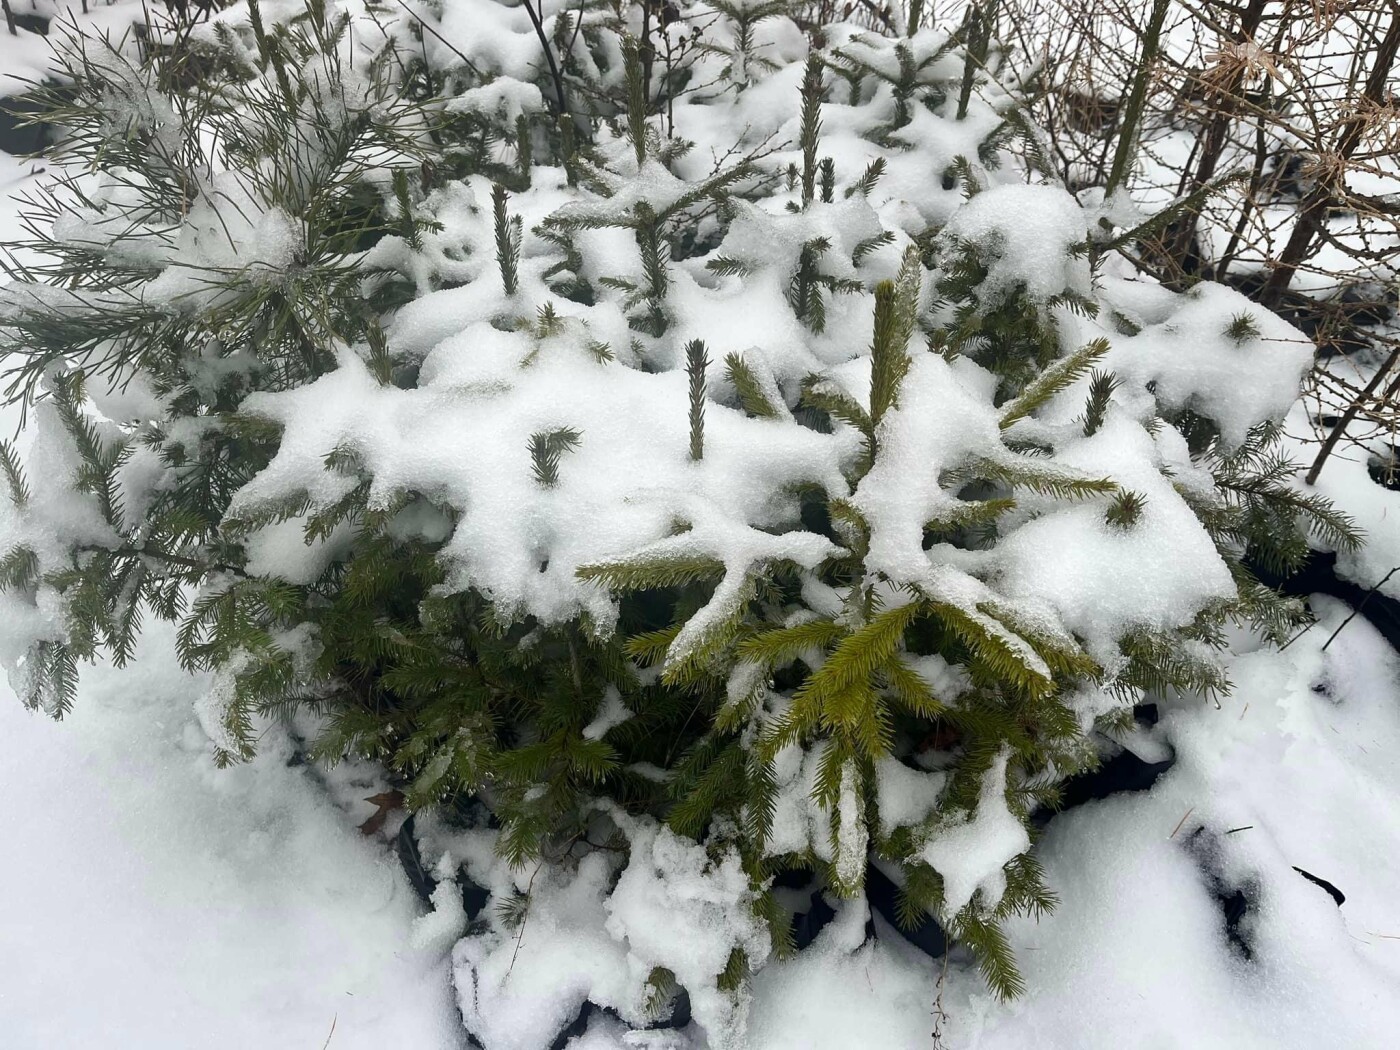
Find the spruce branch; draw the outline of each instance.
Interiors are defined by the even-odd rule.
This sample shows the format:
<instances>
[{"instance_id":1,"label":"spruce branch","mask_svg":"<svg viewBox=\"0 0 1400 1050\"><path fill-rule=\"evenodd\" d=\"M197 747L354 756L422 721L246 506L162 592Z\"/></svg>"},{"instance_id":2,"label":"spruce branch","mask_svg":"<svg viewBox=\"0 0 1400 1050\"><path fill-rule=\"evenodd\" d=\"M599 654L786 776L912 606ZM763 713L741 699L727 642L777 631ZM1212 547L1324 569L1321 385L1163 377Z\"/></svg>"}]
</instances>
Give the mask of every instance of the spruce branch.
<instances>
[{"instance_id":1,"label":"spruce branch","mask_svg":"<svg viewBox=\"0 0 1400 1050\"><path fill-rule=\"evenodd\" d=\"M41 710L56 719L61 719L70 712L76 699L78 680L77 653L67 644L57 641L40 641L30 647L25 657L23 684L20 699L30 710Z\"/></svg>"},{"instance_id":2,"label":"spruce branch","mask_svg":"<svg viewBox=\"0 0 1400 1050\"><path fill-rule=\"evenodd\" d=\"M802 104L801 108L799 144L802 152L801 197L803 208L810 206L814 199L818 162L817 154L821 127L820 110L823 92L822 75L822 62L818 53L812 51L807 58L801 90Z\"/></svg>"},{"instance_id":3,"label":"spruce branch","mask_svg":"<svg viewBox=\"0 0 1400 1050\"><path fill-rule=\"evenodd\" d=\"M1084 375L1110 350L1110 342L1100 337L1045 370L1028 385L1020 395L1003 408L999 423L1001 429L1005 430L1045 405L1057 395Z\"/></svg>"},{"instance_id":4,"label":"spruce branch","mask_svg":"<svg viewBox=\"0 0 1400 1050\"><path fill-rule=\"evenodd\" d=\"M704 452L704 420L707 391L706 378L709 361L704 343L697 338L686 345L686 370L688 379L689 399L689 456L692 461L702 460Z\"/></svg>"},{"instance_id":5,"label":"spruce branch","mask_svg":"<svg viewBox=\"0 0 1400 1050\"><path fill-rule=\"evenodd\" d=\"M1105 188L1105 196L1110 197L1123 185L1130 171L1138 137L1149 85L1153 76L1160 46L1161 33L1171 0L1153 0L1153 5L1142 38L1142 48L1133 66L1135 71L1133 81L1123 108L1123 118L1120 125L1117 146Z\"/></svg>"},{"instance_id":6,"label":"spruce branch","mask_svg":"<svg viewBox=\"0 0 1400 1050\"><path fill-rule=\"evenodd\" d=\"M952 509L925 523L925 530L936 535L947 535L961 530L982 528L994 524L997 518L1014 510L1017 504L1014 498L1001 497L982 500L962 502Z\"/></svg>"},{"instance_id":7,"label":"spruce branch","mask_svg":"<svg viewBox=\"0 0 1400 1050\"><path fill-rule=\"evenodd\" d=\"M1101 372L1096 369L1091 372L1090 388L1083 420L1083 432L1086 437L1092 437L1102 426L1113 395L1121 383L1113 372Z\"/></svg>"},{"instance_id":8,"label":"spruce branch","mask_svg":"<svg viewBox=\"0 0 1400 1050\"><path fill-rule=\"evenodd\" d=\"M932 601L927 603L927 610L968 647L970 665L977 672L1028 698L1041 698L1053 691L1054 684L1035 649L994 617L981 610L971 611L946 602Z\"/></svg>"},{"instance_id":9,"label":"spruce branch","mask_svg":"<svg viewBox=\"0 0 1400 1050\"><path fill-rule=\"evenodd\" d=\"M805 378L802 388L802 404L820 410L860 431L869 441L873 441L874 426L870 413L829 379L818 375Z\"/></svg>"},{"instance_id":10,"label":"spruce branch","mask_svg":"<svg viewBox=\"0 0 1400 1050\"><path fill-rule=\"evenodd\" d=\"M582 434L575 429L564 427L532 434L529 445L533 474L537 483L546 488L551 488L557 485L559 478L558 470L563 453L574 450L580 445Z\"/></svg>"},{"instance_id":11,"label":"spruce branch","mask_svg":"<svg viewBox=\"0 0 1400 1050\"><path fill-rule=\"evenodd\" d=\"M1234 171L1216 180L1203 184L1194 190L1176 199L1160 211L1139 225L1115 236L1105 242L1085 241L1080 251L1101 255L1124 247L1135 242L1145 241L1157 236L1184 215L1198 212L1207 200L1249 176L1247 171Z\"/></svg>"},{"instance_id":12,"label":"spruce branch","mask_svg":"<svg viewBox=\"0 0 1400 1050\"><path fill-rule=\"evenodd\" d=\"M824 157L819 164L819 176L820 198L822 203L829 204L833 202L836 178L834 158Z\"/></svg>"},{"instance_id":13,"label":"spruce branch","mask_svg":"<svg viewBox=\"0 0 1400 1050\"><path fill-rule=\"evenodd\" d=\"M755 265L748 261L727 256L717 256L705 262L706 269L721 276L748 276L755 272Z\"/></svg>"},{"instance_id":14,"label":"spruce branch","mask_svg":"<svg viewBox=\"0 0 1400 1050\"><path fill-rule=\"evenodd\" d=\"M999 482L1013 488L1024 488L1037 494L1068 500L1083 499L1098 495L1113 495L1119 490L1117 484L1110 479L1088 477L1059 468L1043 466L1027 458L1023 461L983 458L973 466L954 473Z\"/></svg>"},{"instance_id":15,"label":"spruce branch","mask_svg":"<svg viewBox=\"0 0 1400 1050\"><path fill-rule=\"evenodd\" d=\"M23 508L30 500L30 493L20 457L17 449L13 443L7 439L0 439L0 471L3 471L8 487L10 499L17 508Z\"/></svg>"},{"instance_id":16,"label":"spruce branch","mask_svg":"<svg viewBox=\"0 0 1400 1050\"><path fill-rule=\"evenodd\" d=\"M632 143L638 170L643 167L647 152L647 118L649 107L649 89L638 42L630 33L624 33L621 38L627 96L627 125L629 137Z\"/></svg>"},{"instance_id":17,"label":"spruce branch","mask_svg":"<svg viewBox=\"0 0 1400 1050\"><path fill-rule=\"evenodd\" d=\"M878 234L873 235L858 242L852 252L852 265L859 267L868 255L879 248L893 243L895 239L895 234L887 229Z\"/></svg>"},{"instance_id":18,"label":"spruce branch","mask_svg":"<svg viewBox=\"0 0 1400 1050\"><path fill-rule=\"evenodd\" d=\"M379 324L371 322L366 328L367 364L369 370L379 384L386 387L392 385L393 362L388 347L387 337Z\"/></svg>"},{"instance_id":19,"label":"spruce branch","mask_svg":"<svg viewBox=\"0 0 1400 1050\"><path fill-rule=\"evenodd\" d=\"M770 401L754 371L739 353L729 353L725 359L727 380L734 386L741 405L748 414L757 418L771 419L779 416L778 410Z\"/></svg>"},{"instance_id":20,"label":"spruce branch","mask_svg":"<svg viewBox=\"0 0 1400 1050\"><path fill-rule=\"evenodd\" d=\"M1122 530L1126 530L1137 524L1147 503L1145 496L1132 490L1121 490L1105 512L1105 520L1109 525Z\"/></svg>"},{"instance_id":21,"label":"spruce branch","mask_svg":"<svg viewBox=\"0 0 1400 1050\"><path fill-rule=\"evenodd\" d=\"M1261 337L1257 321L1250 312L1241 312L1233 316L1225 331L1225 336L1236 344L1242 344Z\"/></svg>"},{"instance_id":22,"label":"spruce branch","mask_svg":"<svg viewBox=\"0 0 1400 1050\"><path fill-rule=\"evenodd\" d=\"M985 187L975 168L966 156L958 154L949 165L946 177L962 185L964 197L969 200L981 193Z\"/></svg>"},{"instance_id":23,"label":"spruce branch","mask_svg":"<svg viewBox=\"0 0 1400 1050\"><path fill-rule=\"evenodd\" d=\"M596 582L612 590L627 592L682 586L693 583L716 582L725 576L726 565L718 559L699 555L690 557L673 557L641 558L579 566L577 573L580 579Z\"/></svg>"},{"instance_id":24,"label":"spruce branch","mask_svg":"<svg viewBox=\"0 0 1400 1050\"><path fill-rule=\"evenodd\" d=\"M848 199L854 195L858 194L864 197L869 197L886 170L886 159L882 156L878 156L869 163L859 179L845 189L845 195Z\"/></svg>"},{"instance_id":25,"label":"spruce branch","mask_svg":"<svg viewBox=\"0 0 1400 1050\"><path fill-rule=\"evenodd\" d=\"M880 701L875 676L896 658L907 628L922 611L918 603L911 603L878 613L871 621L853 631L846 631L820 664L794 693L790 712L792 732L808 732L820 726L836 732L857 752L872 760L889 753L893 729L888 710ZM795 641L790 636L778 641L779 650Z\"/></svg>"},{"instance_id":26,"label":"spruce branch","mask_svg":"<svg viewBox=\"0 0 1400 1050\"><path fill-rule=\"evenodd\" d=\"M956 111L956 119L961 121L967 118L977 72L984 69L994 29L999 0L985 0L985 6L978 4L970 5L960 31L965 55L963 72Z\"/></svg>"},{"instance_id":27,"label":"spruce branch","mask_svg":"<svg viewBox=\"0 0 1400 1050\"><path fill-rule=\"evenodd\" d=\"M733 993L737 991L749 977L751 969L750 961L746 952L740 947L736 946L731 951L724 969L717 978L717 986L720 991Z\"/></svg>"},{"instance_id":28,"label":"spruce branch","mask_svg":"<svg viewBox=\"0 0 1400 1050\"><path fill-rule=\"evenodd\" d=\"M875 288L875 335L871 343L871 428L878 427L883 416L899 403L899 387L910 368L910 358L906 348L909 343L909 331L902 315L899 292L893 281L881 281Z\"/></svg>"},{"instance_id":29,"label":"spruce branch","mask_svg":"<svg viewBox=\"0 0 1400 1050\"><path fill-rule=\"evenodd\" d=\"M1014 954L1004 932L999 924L977 913L974 905L968 905L952 925L957 938L970 948L977 960L979 969L987 983L1003 1001L1019 997L1025 990L1025 983L1015 963Z\"/></svg>"},{"instance_id":30,"label":"spruce branch","mask_svg":"<svg viewBox=\"0 0 1400 1050\"><path fill-rule=\"evenodd\" d=\"M772 669L784 666L808 653L823 653L846 634L846 628L830 619L817 619L789 627L771 629L741 641L735 651L741 659Z\"/></svg>"},{"instance_id":31,"label":"spruce branch","mask_svg":"<svg viewBox=\"0 0 1400 1050\"><path fill-rule=\"evenodd\" d=\"M656 966L651 969L645 982L646 996L644 1006L647 1016L654 1022L662 1019L668 1006L674 999L681 988L673 971L663 966Z\"/></svg>"},{"instance_id":32,"label":"spruce branch","mask_svg":"<svg viewBox=\"0 0 1400 1050\"><path fill-rule=\"evenodd\" d=\"M502 184L494 183L492 189L492 197L497 261L501 272L504 291L509 296L515 295L518 287L518 267L521 247L522 221L519 216L509 217L507 211L508 194Z\"/></svg>"},{"instance_id":33,"label":"spruce branch","mask_svg":"<svg viewBox=\"0 0 1400 1050\"><path fill-rule=\"evenodd\" d=\"M0 560L0 590L27 590L35 585L38 579L40 568L38 556L29 546L17 545L9 550Z\"/></svg>"},{"instance_id":34,"label":"spruce branch","mask_svg":"<svg viewBox=\"0 0 1400 1050\"><path fill-rule=\"evenodd\" d=\"M805 241L799 251L798 263L790 281L789 299L797 318L818 334L825 330L825 305L821 296L822 275L818 267L819 259L832 246L825 236Z\"/></svg>"}]
</instances>

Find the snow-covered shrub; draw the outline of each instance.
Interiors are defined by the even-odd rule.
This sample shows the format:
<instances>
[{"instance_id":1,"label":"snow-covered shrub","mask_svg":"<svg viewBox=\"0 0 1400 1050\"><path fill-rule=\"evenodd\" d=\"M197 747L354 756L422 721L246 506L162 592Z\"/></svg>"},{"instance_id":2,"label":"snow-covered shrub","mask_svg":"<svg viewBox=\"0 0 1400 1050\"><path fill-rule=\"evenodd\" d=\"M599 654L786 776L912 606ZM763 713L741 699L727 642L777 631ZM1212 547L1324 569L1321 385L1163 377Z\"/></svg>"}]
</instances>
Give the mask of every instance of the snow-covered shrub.
<instances>
[{"instance_id":1,"label":"snow-covered shrub","mask_svg":"<svg viewBox=\"0 0 1400 1050\"><path fill-rule=\"evenodd\" d=\"M1311 528L1333 544L1355 543L1346 519L1292 490L1271 423L1290 405L1310 352L1293 328L1219 286L1177 295L1141 280L1112 248L1134 217L1037 177L1037 142L990 42L927 29L896 41L833 24L815 52L777 3L694 5L655 27L630 8L534 8L448 2L435 22L234 5L191 36L193 51L148 49L145 60L92 42L71 60L76 100L63 103L71 177L53 189L38 246L48 255L4 290L0 340L34 425L27 457L6 445L5 664L28 702L60 715L72 701L77 662L105 652L122 662L145 614L180 621L179 658L213 677L200 711L220 760L247 756L267 716L313 717L320 757L377 757L401 780L410 802L478 825L435 838L498 902L454 952L464 1017L489 1047L545 1047L585 999L642 1025L682 986L712 1046L743 1046L746 975L794 947L775 875L803 869L834 895L860 897L871 862L898 879L905 922L936 916L1005 996L1021 985L999 921L1054 903L1031 849L1030 816L1151 693L1228 689L1215 654L1232 619L1279 635L1301 612L1252 578L1245 557L1296 564Z\"/></svg>"}]
</instances>

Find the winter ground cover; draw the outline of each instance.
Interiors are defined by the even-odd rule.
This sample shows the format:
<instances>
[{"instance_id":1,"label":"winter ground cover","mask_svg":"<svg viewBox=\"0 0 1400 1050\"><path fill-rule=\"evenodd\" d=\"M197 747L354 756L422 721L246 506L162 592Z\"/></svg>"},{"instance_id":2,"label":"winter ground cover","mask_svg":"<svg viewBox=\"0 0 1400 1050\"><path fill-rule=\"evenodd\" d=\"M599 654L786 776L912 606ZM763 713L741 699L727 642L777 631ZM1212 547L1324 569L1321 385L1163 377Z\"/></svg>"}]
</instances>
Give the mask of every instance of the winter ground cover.
<instances>
[{"instance_id":1,"label":"winter ground cover","mask_svg":"<svg viewBox=\"0 0 1400 1050\"><path fill-rule=\"evenodd\" d=\"M1168 768L1150 785L1073 805L1048 820L1034 850L1060 903L1048 916L1010 918L1004 927L1027 990L1008 1004L991 993L964 947L937 961L918 949L863 897L782 886L782 906L806 915L812 942L790 960L769 960L736 999L714 982L737 946L761 959L769 932L737 904L752 892L735 853L714 864L695 843L650 820L613 815L629 838L629 864L591 852L572 869L504 863L495 831L418 814L415 842L435 890L404 872L400 812L361 833L387 780L375 765L354 760L325 773L302 757L315 719L260 723L252 762L218 770L212 752L236 746L218 708L219 679L180 668L168 629L148 626L133 668L84 670L74 708L60 724L0 703L0 786L11 805L0 898L0 1046L452 1046L601 1048L1092 1047L1385 1047L1400 1027L1400 771L1400 661L1363 614L1316 597L1316 623L1280 651L1232 628L1222 660L1235 689L1223 699L1152 696L1153 714L1096 745L1124 768ZM769 274L711 282L693 265L672 275L670 361L599 363L577 329L502 332L484 320L503 308L490 255L462 258L450 240L490 242L491 224L467 193L432 202L448 231L417 254L383 241L378 263L401 251L426 293L389 331L392 350L424 361L415 388L379 390L357 357L296 392L257 396L287 430L281 453L245 493L250 505L313 473L329 446L368 429L376 481L446 492L469 508L452 540L456 573L540 614L608 613L607 601L575 582L573 569L626 547L700 546L738 564L773 553L812 564L827 553L805 532L767 533L785 511L767 490L799 476L835 486L858 444L853 430L830 439L715 404L684 496L635 483L688 441L680 344L694 333L722 348L759 330L764 389L780 416L803 373L826 366L838 388L867 396L871 366L839 349L869 339L869 302L835 299L821 339L769 306L783 297ZM1271 368L1205 351L1243 299L1212 309L1207 295L1182 308L1111 273L1112 301L1147 329L1115 340L1108 360L1128 385L1096 441L1074 438L1083 389L1017 422L1015 433L1054 439L1064 469L1110 473L1148 495L1147 544L1093 531L1102 508L1041 503L995 551L949 553L966 582L988 580L1100 654L1112 649L1115 625L1151 611L1172 627L1230 582L1158 465L1192 476L1182 448L1154 445L1137 421L1162 404L1191 404L1240 438L1259 416L1286 407L1302 362L1290 331L1261 314L1254 337L1276 348ZM1045 280L1044 295L1089 284L1061 249L1082 234L1082 212L1063 192L1003 187L962 206L891 153L888 196L809 211L846 253L874 230L901 231L870 255L879 274L896 275L903 227L937 216L970 242L998 239L1006 282ZM871 520L870 555L889 578L925 573L918 532L939 486L909 486L909 469L960 447L997 448L987 370L926 355L912 364L877 461L851 495ZM1007 758L992 761L975 817L920 845L954 910L987 893L1030 838L1006 804ZM1400 560L1399 495L1378 485L1355 452L1337 456L1321 487L1365 526L1372 544L1339 557L1339 571L1368 587ZM772 837L821 852L840 876L845 823L828 836L806 801L804 758L791 752ZM927 820L941 768L881 765L878 834ZM802 236L757 210L729 228L721 249L755 268L798 254ZM510 71L533 60L527 23L488 22L478 37L445 17L442 32ZM544 492L527 482L530 429L567 423L588 436ZM689 994L672 1027L644 1027L635 997L662 962ZM291 577L309 572L299 530L267 529L251 547L250 567ZM797 63L746 97L746 114L777 129L796 117ZM561 208L615 214L616 203L572 204L562 176L510 202L533 224ZM828 107L826 136L844 170L859 170L864 116ZM592 278L633 266L631 236L582 232ZM643 165L618 191L654 203L683 191L661 165ZM619 349L628 336L621 296L581 316ZM613 693L580 733L597 742L633 715ZM250 223L259 265L279 266L278 227ZM545 356L515 387L537 415L521 420L507 397L521 354L531 363ZM955 668L928 656L921 672L949 692L960 688ZM546 260L524 253L517 279L538 293ZM33 184L30 166L0 158L0 184ZM748 326L743 336L707 322L739 303ZM655 440L635 450L618 422L631 412ZM450 406L461 390L481 399L481 415L463 421ZM1100 335L1099 325L1066 318L1077 345ZM664 516L685 513L693 530L663 538ZM524 921L504 922L504 904L528 894ZM1297 440L1311 429L1301 401L1288 419ZM765 426L775 439L759 456L745 440ZM570 386L597 398L580 406L557 392ZM505 106L540 104L518 87ZM507 515L471 513L481 496ZM712 107L687 107L702 128ZM446 270L465 283L437 289Z\"/></svg>"},{"instance_id":2,"label":"winter ground cover","mask_svg":"<svg viewBox=\"0 0 1400 1050\"><path fill-rule=\"evenodd\" d=\"M1391 756L1400 744L1400 662L1362 617L1353 621L1324 653L1320 649L1349 611L1323 598L1320 622L1283 654L1244 650L1231 663L1240 688L1222 707L1183 703L1134 745L1148 759L1174 749L1178 762L1151 790L1088 803L1052 819L1039 846L1062 902L1053 914L1012 928L1030 991L1009 1007L988 994L974 971L952 961L945 972L877 917L872 940L863 906L846 904L807 953L766 970L756 985L749 1046L761 1050L930 1047L937 1026L947 1047L1386 1047L1400 1022L1400 869L1399 773ZM60 725L26 712L11 695L0 710L5 756L0 777L10 806L0 898L0 1023L7 1046L20 1048L321 1046L335 1024L330 1046L447 1048L467 1045L450 986L452 932L465 926L460 913L424 943L424 912L385 841L356 830L373 807L353 801L379 790L373 777L333 785L288 761L289 745L273 740L252 766L216 771L192 707L191 680L167 661L133 679L98 670L84 678L82 707ZM517 974L480 1008L495 1046L544 1046L537 1033L572 1015L603 964L625 966L614 941L569 932L570 915L545 916L523 939ZM601 1013L565 1044L573 1050L704 1045L672 1031L641 1036ZM574 945L534 970L531 949L572 937ZM1232 933L1223 902L1238 889L1248 901ZM1342 906L1294 867L1324 878L1346 896Z\"/></svg>"}]
</instances>

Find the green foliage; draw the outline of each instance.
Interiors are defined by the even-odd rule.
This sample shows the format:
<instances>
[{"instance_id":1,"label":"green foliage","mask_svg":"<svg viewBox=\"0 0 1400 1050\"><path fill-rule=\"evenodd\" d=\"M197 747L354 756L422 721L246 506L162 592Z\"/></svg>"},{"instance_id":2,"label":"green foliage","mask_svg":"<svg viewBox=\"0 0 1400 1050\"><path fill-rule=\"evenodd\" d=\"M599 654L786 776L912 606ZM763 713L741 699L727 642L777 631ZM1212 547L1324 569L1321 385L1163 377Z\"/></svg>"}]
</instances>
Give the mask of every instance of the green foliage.
<instances>
[{"instance_id":1,"label":"green foliage","mask_svg":"<svg viewBox=\"0 0 1400 1050\"><path fill-rule=\"evenodd\" d=\"M3 471L11 501L17 508L21 508L29 502L30 494L22 463L17 450L11 441L0 439L0 467Z\"/></svg>"},{"instance_id":2,"label":"green foliage","mask_svg":"<svg viewBox=\"0 0 1400 1050\"><path fill-rule=\"evenodd\" d=\"M517 216L509 218L506 207L508 196L504 187L498 183L494 185L492 195L497 261L501 271L503 288L507 295L514 295L518 287L518 272L521 243L522 220Z\"/></svg>"},{"instance_id":3,"label":"green foliage","mask_svg":"<svg viewBox=\"0 0 1400 1050\"><path fill-rule=\"evenodd\" d=\"M1108 407L1112 400L1113 395L1121 384L1113 373L1100 371L1096 369L1091 373L1090 390L1083 419L1083 432L1086 437L1091 437L1101 428L1105 419Z\"/></svg>"},{"instance_id":4,"label":"green foliage","mask_svg":"<svg viewBox=\"0 0 1400 1050\"><path fill-rule=\"evenodd\" d=\"M1213 475L1216 490L1208 495L1178 484L1177 490L1201 520L1235 579L1239 592L1232 617L1262 630L1281 643L1304 617L1297 603L1258 581L1253 567L1279 579L1299 570L1310 553L1309 533L1331 549L1347 552L1358 550L1363 538L1354 521L1318 493L1305 491L1291 484L1300 469L1280 448L1282 428L1270 420L1254 426L1239 447L1227 448L1215 434L1198 457ZM1196 422L1188 417L1178 423L1189 435Z\"/></svg>"},{"instance_id":5,"label":"green foliage","mask_svg":"<svg viewBox=\"0 0 1400 1050\"><path fill-rule=\"evenodd\" d=\"M800 250L796 267L791 276L789 290L789 300L795 315L815 333L822 333L826 327L826 302L822 294L857 294L865 290L864 285L852 279L834 276L823 272L820 265L822 258L833 246L827 237L816 237L805 242Z\"/></svg>"},{"instance_id":6,"label":"green foliage","mask_svg":"<svg viewBox=\"0 0 1400 1050\"><path fill-rule=\"evenodd\" d=\"M1139 493L1129 490L1119 492L1105 513L1105 519L1109 525L1126 530L1138 522L1147 502L1145 497Z\"/></svg>"},{"instance_id":7,"label":"green foliage","mask_svg":"<svg viewBox=\"0 0 1400 1050\"><path fill-rule=\"evenodd\" d=\"M1000 425L1004 430L1039 409L1089 371L1111 348L1108 340L1099 338L1047 368L1024 388L1017 397L1003 407Z\"/></svg>"},{"instance_id":8,"label":"green foliage","mask_svg":"<svg viewBox=\"0 0 1400 1050\"><path fill-rule=\"evenodd\" d=\"M543 487L551 488L558 484L558 470L563 453L574 450L579 446L582 436L579 432L570 428L562 428L551 431L535 433L531 438L530 447L533 473L536 481Z\"/></svg>"},{"instance_id":9,"label":"green foliage","mask_svg":"<svg viewBox=\"0 0 1400 1050\"><path fill-rule=\"evenodd\" d=\"M867 197L874 191L879 181L885 172L887 164L883 157L877 157L869 163L859 179L848 187L845 194L847 198L857 194Z\"/></svg>"},{"instance_id":10,"label":"green foliage","mask_svg":"<svg viewBox=\"0 0 1400 1050\"><path fill-rule=\"evenodd\" d=\"M818 161L817 153L820 133L820 108L823 94L822 63L819 55L812 53L807 60L802 86L802 108L800 122L800 143L803 161L801 183L801 197L804 207L813 202L816 184Z\"/></svg>"},{"instance_id":11,"label":"green foliage","mask_svg":"<svg viewBox=\"0 0 1400 1050\"><path fill-rule=\"evenodd\" d=\"M1260 333L1255 317L1248 313L1241 313L1234 316L1226 329L1226 336L1234 342L1239 343L1244 343L1259 337Z\"/></svg>"},{"instance_id":12,"label":"green foliage","mask_svg":"<svg viewBox=\"0 0 1400 1050\"><path fill-rule=\"evenodd\" d=\"M755 372L744 360L742 356L736 353L731 353L725 357L727 380L734 386L741 405L748 414L760 418L775 418L778 414L778 410L769 398Z\"/></svg>"},{"instance_id":13,"label":"green foliage","mask_svg":"<svg viewBox=\"0 0 1400 1050\"><path fill-rule=\"evenodd\" d=\"M704 343L699 340L694 340L686 345L686 366L689 394L689 454L691 460L698 461L704 457L704 415L707 396L706 377L709 362Z\"/></svg>"}]
</instances>

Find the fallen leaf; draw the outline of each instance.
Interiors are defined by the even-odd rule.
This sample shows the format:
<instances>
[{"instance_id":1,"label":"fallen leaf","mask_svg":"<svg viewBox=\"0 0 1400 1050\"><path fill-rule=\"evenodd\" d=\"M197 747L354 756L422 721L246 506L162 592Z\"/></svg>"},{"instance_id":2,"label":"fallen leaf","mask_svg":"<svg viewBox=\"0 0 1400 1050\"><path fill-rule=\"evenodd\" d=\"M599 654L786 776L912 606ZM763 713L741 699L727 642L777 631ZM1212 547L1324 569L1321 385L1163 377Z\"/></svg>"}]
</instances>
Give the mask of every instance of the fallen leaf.
<instances>
[{"instance_id":1,"label":"fallen leaf","mask_svg":"<svg viewBox=\"0 0 1400 1050\"><path fill-rule=\"evenodd\" d=\"M367 836L373 835L381 830L391 812L396 809L402 808L405 796L396 789L366 797L365 800L375 805L377 810L358 827L361 833Z\"/></svg>"}]
</instances>

